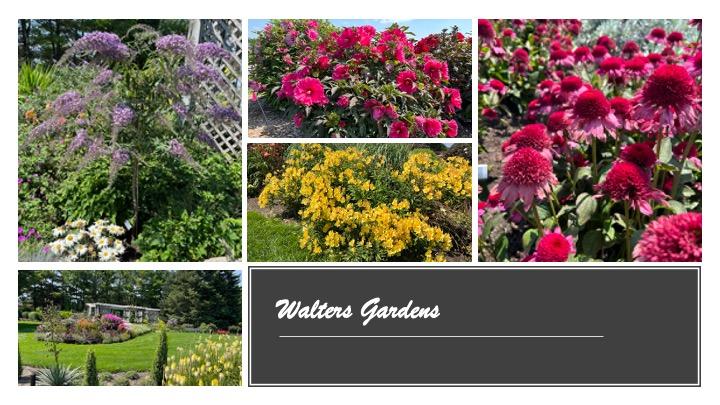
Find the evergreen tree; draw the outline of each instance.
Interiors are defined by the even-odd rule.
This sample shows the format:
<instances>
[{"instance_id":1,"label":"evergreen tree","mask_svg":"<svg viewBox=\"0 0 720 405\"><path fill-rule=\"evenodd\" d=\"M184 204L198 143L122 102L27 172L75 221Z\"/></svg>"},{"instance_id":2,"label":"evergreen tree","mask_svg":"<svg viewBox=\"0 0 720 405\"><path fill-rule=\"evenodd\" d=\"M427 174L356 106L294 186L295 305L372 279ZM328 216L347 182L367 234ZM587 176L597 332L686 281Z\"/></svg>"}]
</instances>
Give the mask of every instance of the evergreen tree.
<instances>
[{"instance_id":1,"label":"evergreen tree","mask_svg":"<svg viewBox=\"0 0 720 405\"><path fill-rule=\"evenodd\" d=\"M161 323L159 330L160 338L156 352L155 357L153 365L152 374L155 385L159 386L163 385L164 375L164 369L167 363L167 335L165 326Z\"/></svg>"},{"instance_id":2,"label":"evergreen tree","mask_svg":"<svg viewBox=\"0 0 720 405\"><path fill-rule=\"evenodd\" d=\"M95 386L99 385L97 369L96 364L96 359L94 351L91 349L87 351L86 357L85 368L84 381L84 385L89 386Z\"/></svg>"}]
</instances>

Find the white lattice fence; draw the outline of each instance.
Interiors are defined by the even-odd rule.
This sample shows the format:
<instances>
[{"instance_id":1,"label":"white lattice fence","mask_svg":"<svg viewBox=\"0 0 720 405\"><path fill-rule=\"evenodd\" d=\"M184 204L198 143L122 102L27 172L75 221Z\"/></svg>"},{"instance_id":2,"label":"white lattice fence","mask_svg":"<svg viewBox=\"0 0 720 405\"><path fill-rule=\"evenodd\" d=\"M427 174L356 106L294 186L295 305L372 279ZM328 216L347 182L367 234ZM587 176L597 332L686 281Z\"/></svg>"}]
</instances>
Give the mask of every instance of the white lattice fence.
<instances>
[{"instance_id":1,"label":"white lattice fence","mask_svg":"<svg viewBox=\"0 0 720 405\"><path fill-rule=\"evenodd\" d=\"M215 19L211 20L190 20L189 37L194 43L205 42L214 42L221 46L230 53L231 57L226 60L216 60L211 62L222 75L222 81L215 83L203 83L204 95L201 100L196 100L206 108L210 108L212 104L229 103L240 116L242 91L241 81L242 61L242 27L241 20L227 19ZM226 154L240 156L241 150L242 124L240 120L229 123L215 122L210 120L201 124L203 130L212 137L221 151Z\"/></svg>"}]
</instances>

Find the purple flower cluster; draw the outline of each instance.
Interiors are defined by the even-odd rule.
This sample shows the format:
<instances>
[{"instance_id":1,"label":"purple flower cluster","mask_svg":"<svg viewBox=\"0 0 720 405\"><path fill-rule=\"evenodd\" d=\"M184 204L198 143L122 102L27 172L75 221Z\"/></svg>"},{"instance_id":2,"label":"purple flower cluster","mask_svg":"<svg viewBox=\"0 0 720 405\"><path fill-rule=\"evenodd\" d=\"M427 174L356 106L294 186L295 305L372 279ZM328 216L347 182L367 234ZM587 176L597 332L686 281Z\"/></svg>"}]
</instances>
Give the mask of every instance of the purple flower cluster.
<instances>
[{"instance_id":1,"label":"purple flower cluster","mask_svg":"<svg viewBox=\"0 0 720 405\"><path fill-rule=\"evenodd\" d=\"M114 150L112 154L112 162L114 165L121 166L125 165L129 160L130 158L130 153L125 149L120 148L115 150Z\"/></svg>"},{"instance_id":2,"label":"purple flower cluster","mask_svg":"<svg viewBox=\"0 0 720 405\"><path fill-rule=\"evenodd\" d=\"M31 130L26 141L26 142L31 142L39 137L49 134L53 134L59 131L61 127L66 123L66 119L62 117L53 117L43 122Z\"/></svg>"},{"instance_id":3,"label":"purple flower cluster","mask_svg":"<svg viewBox=\"0 0 720 405\"><path fill-rule=\"evenodd\" d=\"M225 59L229 58L230 54L229 52L218 45L214 43L208 42L198 44L195 48L194 55L195 59L199 61L203 61L208 58L216 58Z\"/></svg>"},{"instance_id":4,"label":"purple flower cluster","mask_svg":"<svg viewBox=\"0 0 720 405\"><path fill-rule=\"evenodd\" d=\"M114 76L114 72L112 70L108 69L104 69L94 78L93 83L94 84L99 86L103 86L108 83L112 80Z\"/></svg>"},{"instance_id":5,"label":"purple flower cluster","mask_svg":"<svg viewBox=\"0 0 720 405\"><path fill-rule=\"evenodd\" d=\"M101 316L101 328L104 330L119 330L124 325L125 321L120 317L113 314L109 313Z\"/></svg>"},{"instance_id":6,"label":"purple flower cluster","mask_svg":"<svg viewBox=\"0 0 720 405\"><path fill-rule=\"evenodd\" d=\"M82 97L78 92L73 91L69 91L62 94L55 99L52 105L53 110L58 114L62 116L67 116L78 113L83 109L85 105L84 101Z\"/></svg>"},{"instance_id":7,"label":"purple flower cluster","mask_svg":"<svg viewBox=\"0 0 720 405\"><path fill-rule=\"evenodd\" d=\"M177 74L181 79L185 79L190 81L211 82L218 82L221 78L221 74L214 68L200 63L196 63L191 65L184 65L177 69Z\"/></svg>"},{"instance_id":8,"label":"purple flower cluster","mask_svg":"<svg viewBox=\"0 0 720 405\"><path fill-rule=\"evenodd\" d=\"M205 132L198 132L196 136L197 140L206 144L216 149L218 148L213 138Z\"/></svg>"},{"instance_id":9,"label":"purple flower cluster","mask_svg":"<svg viewBox=\"0 0 720 405\"><path fill-rule=\"evenodd\" d=\"M167 35L161 37L156 40L155 44L156 48L159 52L180 56L185 55L190 47L190 42L184 37L180 35Z\"/></svg>"},{"instance_id":10,"label":"purple flower cluster","mask_svg":"<svg viewBox=\"0 0 720 405\"><path fill-rule=\"evenodd\" d=\"M113 127L118 129L123 128L130 124L134 118L134 112L131 108L124 105L116 105L112 112L112 121Z\"/></svg>"},{"instance_id":11,"label":"purple flower cluster","mask_svg":"<svg viewBox=\"0 0 720 405\"><path fill-rule=\"evenodd\" d=\"M72 153L73 152L84 145L86 143L87 139L87 130L83 129L81 129L76 132L76 135L71 142L68 148L68 153Z\"/></svg>"},{"instance_id":12,"label":"purple flower cluster","mask_svg":"<svg viewBox=\"0 0 720 405\"><path fill-rule=\"evenodd\" d=\"M123 60L129 57L130 53L129 49L120 39L116 34L112 33L95 31L85 35L75 42L74 50L82 52L93 52L102 57L113 60Z\"/></svg>"},{"instance_id":13,"label":"purple flower cluster","mask_svg":"<svg viewBox=\"0 0 720 405\"><path fill-rule=\"evenodd\" d=\"M174 103L172 107L175 112L182 118L186 117L188 113L188 109L186 105L185 104L181 102L176 102L178 103Z\"/></svg>"},{"instance_id":14,"label":"purple flower cluster","mask_svg":"<svg viewBox=\"0 0 720 405\"><path fill-rule=\"evenodd\" d=\"M221 122L240 121L240 116L236 110L232 107L225 107L215 104L209 109L208 114L214 119Z\"/></svg>"},{"instance_id":15,"label":"purple flower cluster","mask_svg":"<svg viewBox=\"0 0 720 405\"><path fill-rule=\"evenodd\" d=\"M187 150L186 150L184 146L181 142L174 138L170 140L169 145L169 153L174 156L181 158L188 156Z\"/></svg>"},{"instance_id":16,"label":"purple flower cluster","mask_svg":"<svg viewBox=\"0 0 720 405\"><path fill-rule=\"evenodd\" d=\"M21 243L31 239L39 240L41 237L39 233L37 232L35 228L31 228L26 231L25 231L23 227L18 227L18 243Z\"/></svg>"}]
</instances>

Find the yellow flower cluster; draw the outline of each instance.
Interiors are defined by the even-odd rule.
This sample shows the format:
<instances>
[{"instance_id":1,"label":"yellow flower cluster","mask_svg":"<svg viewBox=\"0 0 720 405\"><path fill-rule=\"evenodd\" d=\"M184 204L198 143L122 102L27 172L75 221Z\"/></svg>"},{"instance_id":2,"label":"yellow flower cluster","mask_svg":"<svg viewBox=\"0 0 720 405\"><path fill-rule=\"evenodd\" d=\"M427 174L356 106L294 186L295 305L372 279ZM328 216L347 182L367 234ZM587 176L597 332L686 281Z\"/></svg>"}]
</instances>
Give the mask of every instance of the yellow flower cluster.
<instances>
[{"instance_id":1,"label":"yellow flower cluster","mask_svg":"<svg viewBox=\"0 0 720 405\"><path fill-rule=\"evenodd\" d=\"M178 348L178 354L170 357L165 368L165 375L166 385L177 386L232 386L241 385L241 372L242 368L241 355L241 342L239 337L230 335L220 335L201 340L192 350L185 352L182 348Z\"/></svg>"},{"instance_id":2,"label":"yellow flower cluster","mask_svg":"<svg viewBox=\"0 0 720 405\"><path fill-rule=\"evenodd\" d=\"M447 197L470 198L472 190L470 165L467 160L459 157L450 157L446 159L440 159L431 153L424 152L412 154L404 164L401 172L396 174L401 181L409 183L415 192L422 192L426 199L440 201Z\"/></svg>"},{"instance_id":3,"label":"yellow flower cluster","mask_svg":"<svg viewBox=\"0 0 720 405\"><path fill-rule=\"evenodd\" d=\"M452 158L445 160L438 158L430 151L414 153L403 166L402 172L392 171L386 166L382 156L374 156L352 147L336 150L317 144L310 144L294 150L285 164L283 173L278 177L270 175L259 198L261 208L278 202L288 208L297 207L303 226L303 234L299 246L315 254L326 254L333 258L363 258L377 260L396 257L406 254L419 255L426 261L443 261L445 253L453 247L451 237L438 227L429 224L427 215L410 203L423 198L427 200L441 200L444 196L469 197L471 188L470 166L461 159ZM413 190L407 196L399 194L400 190ZM437 189L424 191L428 187Z\"/></svg>"}]
</instances>

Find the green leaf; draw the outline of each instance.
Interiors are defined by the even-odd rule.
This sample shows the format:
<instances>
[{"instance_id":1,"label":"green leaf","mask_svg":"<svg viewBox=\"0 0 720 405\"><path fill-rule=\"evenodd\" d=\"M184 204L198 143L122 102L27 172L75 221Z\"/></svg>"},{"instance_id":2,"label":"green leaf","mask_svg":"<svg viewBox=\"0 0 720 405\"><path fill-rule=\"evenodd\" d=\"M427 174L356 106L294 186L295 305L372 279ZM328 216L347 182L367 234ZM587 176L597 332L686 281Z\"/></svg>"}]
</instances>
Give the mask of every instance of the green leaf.
<instances>
[{"instance_id":1,"label":"green leaf","mask_svg":"<svg viewBox=\"0 0 720 405\"><path fill-rule=\"evenodd\" d=\"M578 219L578 223L581 227L591 219L597 208L597 202L595 198L591 195L587 193L581 193L577 198L576 202L577 206Z\"/></svg>"},{"instance_id":2,"label":"green leaf","mask_svg":"<svg viewBox=\"0 0 720 405\"><path fill-rule=\"evenodd\" d=\"M671 209L674 214L678 214L687 212L686 208L685 207L681 202L675 200L671 200L669 201L668 202L669 208Z\"/></svg>"},{"instance_id":3,"label":"green leaf","mask_svg":"<svg viewBox=\"0 0 720 405\"><path fill-rule=\"evenodd\" d=\"M524 250L527 251L533 246L538 237L538 230L534 228L530 229L529 229L523 234L522 239L522 245Z\"/></svg>"},{"instance_id":4,"label":"green leaf","mask_svg":"<svg viewBox=\"0 0 720 405\"><path fill-rule=\"evenodd\" d=\"M495 248L495 257L497 261L503 261L507 259L507 255L508 251L509 243L508 237L504 235L496 241Z\"/></svg>"},{"instance_id":5,"label":"green leaf","mask_svg":"<svg viewBox=\"0 0 720 405\"><path fill-rule=\"evenodd\" d=\"M672 144L670 138L666 137L662 139L660 146L660 152L658 158L660 162L665 163L669 163L672 158Z\"/></svg>"},{"instance_id":6,"label":"green leaf","mask_svg":"<svg viewBox=\"0 0 720 405\"><path fill-rule=\"evenodd\" d=\"M582 241L582 249L585 254L590 257L595 257L600 250L602 246L602 242L603 236L601 232L597 230L590 230L583 236Z\"/></svg>"},{"instance_id":7,"label":"green leaf","mask_svg":"<svg viewBox=\"0 0 720 405\"><path fill-rule=\"evenodd\" d=\"M591 177L591 168L588 166L584 166L586 167L581 167L576 170L574 177L575 182L576 182L584 178L588 178Z\"/></svg>"}]
</instances>

